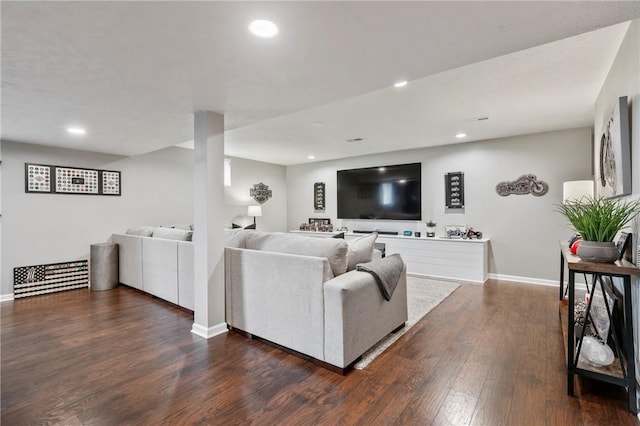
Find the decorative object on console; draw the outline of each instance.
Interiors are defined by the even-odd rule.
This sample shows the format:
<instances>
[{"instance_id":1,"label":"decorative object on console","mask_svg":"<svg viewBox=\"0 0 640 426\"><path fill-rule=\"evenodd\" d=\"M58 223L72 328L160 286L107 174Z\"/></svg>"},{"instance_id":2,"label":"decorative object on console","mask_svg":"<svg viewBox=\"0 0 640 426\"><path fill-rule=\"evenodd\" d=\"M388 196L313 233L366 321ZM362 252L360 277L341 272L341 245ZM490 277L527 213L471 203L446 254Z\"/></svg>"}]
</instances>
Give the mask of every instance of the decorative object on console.
<instances>
[{"instance_id":1,"label":"decorative object on console","mask_svg":"<svg viewBox=\"0 0 640 426\"><path fill-rule=\"evenodd\" d=\"M258 217L262 216L262 213L261 206L248 206L248 209L247 216L252 217L253 217L253 224L255 228L256 223L256 219L255 219L258 215Z\"/></svg>"},{"instance_id":2,"label":"decorative object on console","mask_svg":"<svg viewBox=\"0 0 640 426\"><path fill-rule=\"evenodd\" d=\"M464 239L481 239L483 234L479 231L475 231L471 226L463 236Z\"/></svg>"},{"instance_id":3,"label":"decorative object on console","mask_svg":"<svg viewBox=\"0 0 640 426\"><path fill-rule=\"evenodd\" d=\"M616 243L616 247L619 253L618 260L622 260L624 257L627 250L631 244L632 240L632 233L621 232Z\"/></svg>"},{"instance_id":4,"label":"decorative object on console","mask_svg":"<svg viewBox=\"0 0 640 426\"><path fill-rule=\"evenodd\" d=\"M565 216L577 232L581 234L583 238L576 254L584 261L603 263L612 263L619 259L619 252L613 240L616 236L640 211L640 200L626 201L621 199L589 198L584 198L580 200L568 200L563 204L557 205L557 211Z\"/></svg>"},{"instance_id":5,"label":"decorative object on console","mask_svg":"<svg viewBox=\"0 0 640 426\"><path fill-rule=\"evenodd\" d=\"M260 204L264 204L268 199L272 197L272 190L269 190L269 187L261 182L252 186L254 187L250 189L250 195L254 200Z\"/></svg>"},{"instance_id":6,"label":"decorative object on console","mask_svg":"<svg viewBox=\"0 0 640 426\"><path fill-rule=\"evenodd\" d=\"M616 197L631 194L632 190L631 185L630 134L628 100L625 96L617 99L611 113L603 124L599 139L594 142L595 151L594 156L596 160L595 169L597 195L604 198Z\"/></svg>"},{"instance_id":7,"label":"decorative object on console","mask_svg":"<svg viewBox=\"0 0 640 426\"><path fill-rule=\"evenodd\" d=\"M501 196L507 196L512 194L519 195L523 195L530 194L536 196L544 196L548 191L549 187L547 183L541 180L538 180L537 176L533 174L524 174L514 181L507 181L499 182L496 186L496 193Z\"/></svg>"},{"instance_id":8,"label":"decorative object on console","mask_svg":"<svg viewBox=\"0 0 640 426\"><path fill-rule=\"evenodd\" d=\"M446 209L464 209L464 172L450 172L444 175L445 181L445 205Z\"/></svg>"},{"instance_id":9,"label":"decorative object on console","mask_svg":"<svg viewBox=\"0 0 640 426\"><path fill-rule=\"evenodd\" d=\"M427 237L435 237L435 231L434 229L437 225L437 223L432 221L433 220L430 220L426 222L426 227L427 225L428 230L426 234Z\"/></svg>"},{"instance_id":10,"label":"decorative object on console","mask_svg":"<svg viewBox=\"0 0 640 426\"><path fill-rule=\"evenodd\" d=\"M314 209L316 210L325 211L325 186L326 186L324 182L315 182L314 185Z\"/></svg>"},{"instance_id":11,"label":"decorative object on console","mask_svg":"<svg viewBox=\"0 0 640 426\"><path fill-rule=\"evenodd\" d=\"M120 186L120 171L114 171L65 167L59 166L25 163L25 193L50 193L96 195L121 195Z\"/></svg>"},{"instance_id":12,"label":"decorative object on console","mask_svg":"<svg viewBox=\"0 0 640 426\"><path fill-rule=\"evenodd\" d=\"M417 237L421 237L421 232L417 231L415 233L414 231L414 236Z\"/></svg>"},{"instance_id":13,"label":"decorative object on console","mask_svg":"<svg viewBox=\"0 0 640 426\"><path fill-rule=\"evenodd\" d=\"M412 235L412 231L404 231L403 234L405 236L410 236Z\"/></svg>"},{"instance_id":14,"label":"decorative object on console","mask_svg":"<svg viewBox=\"0 0 640 426\"><path fill-rule=\"evenodd\" d=\"M445 227L445 234L446 238L455 239L462 239L465 234L466 236L467 229L466 225L447 224Z\"/></svg>"}]
</instances>

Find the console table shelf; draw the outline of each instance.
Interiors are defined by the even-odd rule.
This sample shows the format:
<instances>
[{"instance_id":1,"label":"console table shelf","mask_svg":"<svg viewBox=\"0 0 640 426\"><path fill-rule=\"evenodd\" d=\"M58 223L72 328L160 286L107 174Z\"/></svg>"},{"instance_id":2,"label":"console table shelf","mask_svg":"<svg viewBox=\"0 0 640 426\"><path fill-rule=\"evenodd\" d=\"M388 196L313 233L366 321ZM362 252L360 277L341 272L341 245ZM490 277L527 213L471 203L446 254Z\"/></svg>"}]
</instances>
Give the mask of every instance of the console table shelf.
<instances>
[{"instance_id":1,"label":"console table shelf","mask_svg":"<svg viewBox=\"0 0 640 426\"><path fill-rule=\"evenodd\" d=\"M599 377L600 380L609 381L608 379L620 379L617 381L613 381L613 384L624 385L624 375L621 368L619 358L616 356L612 364L600 367L589 364L579 359L575 369L583 371L603 375L603 377ZM562 331L566 342L568 338L568 305L566 300L560 305L560 315L562 327ZM565 357L567 354L568 345L565 344Z\"/></svg>"},{"instance_id":2,"label":"console table shelf","mask_svg":"<svg viewBox=\"0 0 640 426\"><path fill-rule=\"evenodd\" d=\"M635 359L632 319L631 277L640 275L640 270L633 264L625 260L620 260L610 264L593 263L584 261L570 252L568 242L560 241L561 250L560 293L560 315L563 333L566 342L567 376L567 393L572 396L574 392L574 375L579 375L625 387L628 395L628 408L630 412L637 414ZM575 273L592 275L593 279L593 286L600 284L603 288L602 279L607 278L620 278L623 282L623 296L624 306L622 340L613 351L616 357L611 365L604 367L597 367L582 361L577 354L579 339L576 335L575 324L575 303L576 299L575 280ZM564 300L564 281L565 263L568 271L568 299ZM614 327L610 314L609 319L612 324L610 330Z\"/></svg>"}]
</instances>

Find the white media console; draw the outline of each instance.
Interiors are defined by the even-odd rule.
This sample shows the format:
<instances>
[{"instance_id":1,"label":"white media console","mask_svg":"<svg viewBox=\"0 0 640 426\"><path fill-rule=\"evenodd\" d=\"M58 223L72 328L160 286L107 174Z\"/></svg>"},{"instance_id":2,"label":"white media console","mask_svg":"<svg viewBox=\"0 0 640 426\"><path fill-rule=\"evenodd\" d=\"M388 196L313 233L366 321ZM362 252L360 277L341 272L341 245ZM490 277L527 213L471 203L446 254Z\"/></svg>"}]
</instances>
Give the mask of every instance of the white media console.
<instances>
[{"instance_id":1,"label":"white media console","mask_svg":"<svg viewBox=\"0 0 640 426\"><path fill-rule=\"evenodd\" d=\"M477 283L484 283L488 277L488 260L489 238L475 239L450 239L438 237L430 238L399 235L391 235L379 234L376 242L384 243L386 255L397 253L401 255L407 266L407 274L452 280L459 280ZM290 231L306 235L318 237L330 237L341 232L332 232ZM366 234L346 232L345 239L359 238Z\"/></svg>"}]
</instances>

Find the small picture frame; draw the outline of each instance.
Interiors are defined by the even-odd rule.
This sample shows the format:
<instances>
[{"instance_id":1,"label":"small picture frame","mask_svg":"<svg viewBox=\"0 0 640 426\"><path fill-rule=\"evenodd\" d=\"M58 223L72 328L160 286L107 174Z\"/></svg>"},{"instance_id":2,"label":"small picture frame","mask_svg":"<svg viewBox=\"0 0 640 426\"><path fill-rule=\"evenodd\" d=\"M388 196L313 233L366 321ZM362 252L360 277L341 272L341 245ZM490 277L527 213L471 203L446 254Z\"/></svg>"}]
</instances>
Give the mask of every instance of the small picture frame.
<instances>
[{"instance_id":1,"label":"small picture frame","mask_svg":"<svg viewBox=\"0 0 640 426\"><path fill-rule=\"evenodd\" d=\"M630 245L632 240L632 233L621 232L616 242L616 246L619 253L618 260L623 260L625 253Z\"/></svg>"},{"instance_id":2,"label":"small picture frame","mask_svg":"<svg viewBox=\"0 0 640 426\"><path fill-rule=\"evenodd\" d=\"M309 219L308 223L311 225L330 225L331 223L330 219L328 218L309 218Z\"/></svg>"}]
</instances>

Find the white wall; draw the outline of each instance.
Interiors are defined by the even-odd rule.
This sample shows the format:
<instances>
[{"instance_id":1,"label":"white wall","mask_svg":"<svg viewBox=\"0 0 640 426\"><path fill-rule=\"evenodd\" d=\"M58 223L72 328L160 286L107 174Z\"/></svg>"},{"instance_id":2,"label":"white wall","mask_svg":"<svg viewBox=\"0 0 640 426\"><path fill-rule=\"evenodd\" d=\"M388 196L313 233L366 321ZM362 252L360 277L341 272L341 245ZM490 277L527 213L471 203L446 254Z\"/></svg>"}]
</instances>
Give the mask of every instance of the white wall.
<instances>
[{"instance_id":1,"label":"white wall","mask_svg":"<svg viewBox=\"0 0 640 426\"><path fill-rule=\"evenodd\" d=\"M604 121L608 116L616 100L622 96L627 96L630 110L631 147L632 167L632 195L627 199L640 199L640 193L640 44L640 20L634 20L631 25L614 61L611 69L603 85L595 106L594 121L594 129L598 135ZM638 314L640 303L640 279L633 286L635 351L636 357L636 378L640 384L640 322L638 318ZM636 221L634 241L635 253L638 249L640 225ZM637 264L639 259L635 259Z\"/></svg>"},{"instance_id":2,"label":"white wall","mask_svg":"<svg viewBox=\"0 0 640 426\"><path fill-rule=\"evenodd\" d=\"M463 223L491 237L490 272L495 274L555 281L559 278L559 250L558 241L568 237L570 231L563 217L554 211L554 205L561 202L563 181L591 178L591 128L582 128L486 141L389 153L287 167L288 198L288 228L295 229L311 217L328 217L338 226L344 223L337 219L336 194L336 171L340 169L378 166L416 162L422 162L422 222L374 221L344 221L351 231L355 228L365 229L426 231L425 221L431 219L438 223L437 233L442 235L446 223ZM498 196L495 191L496 184L501 181L515 179L526 173L533 173L550 185L549 193L542 197L524 195ZM449 214L444 212L444 174L461 170L465 175L465 210L463 214ZM314 182L326 182L326 212L316 214L313 209L313 186Z\"/></svg>"},{"instance_id":3,"label":"white wall","mask_svg":"<svg viewBox=\"0 0 640 426\"><path fill-rule=\"evenodd\" d=\"M231 187L225 190L226 217L229 225L233 222L239 225L246 225L253 222L253 218L247 217L247 206L259 204L250 197L250 190L254 184L263 183L272 191L272 197L262 205L262 217L256 217L257 230L284 233L287 229L287 195L286 170L284 166L232 157L229 157L231 164Z\"/></svg>"},{"instance_id":4,"label":"white wall","mask_svg":"<svg viewBox=\"0 0 640 426\"><path fill-rule=\"evenodd\" d=\"M127 228L145 225L193 224L193 150L178 148L169 148L134 157L121 157L103 154L2 141L2 236L2 256L0 294L4 296L13 293L13 267L88 258L90 243L106 241L112 233L125 232ZM24 190L24 162L77 167L120 170L122 180L122 197L80 195L42 194L27 194ZM232 159L232 186L225 191L230 194L228 203L226 207L229 223L236 207L232 204L243 201L249 204L249 189L253 184L262 181L274 189L274 197L263 205L263 217L258 219L259 229L279 231L286 229L285 167L252 161ZM246 193L244 200L240 193Z\"/></svg>"}]
</instances>

